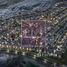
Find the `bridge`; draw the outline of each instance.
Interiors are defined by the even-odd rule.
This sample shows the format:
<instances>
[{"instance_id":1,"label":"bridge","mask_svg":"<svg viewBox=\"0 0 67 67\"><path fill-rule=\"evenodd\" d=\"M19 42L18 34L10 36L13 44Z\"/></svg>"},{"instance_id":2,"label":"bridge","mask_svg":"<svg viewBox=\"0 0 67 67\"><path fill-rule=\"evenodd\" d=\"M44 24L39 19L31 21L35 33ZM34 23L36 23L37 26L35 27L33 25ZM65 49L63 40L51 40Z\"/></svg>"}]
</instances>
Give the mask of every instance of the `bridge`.
<instances>
[{"instance_id":1,"label":"bridge","mask_svg":"<svg viewBox=\"0 0 67 67\"><path fill-rule=\"evenodd\" d=\"M25 55L25 53L31 51L33 49L29 47L30 48L18 46L10 45L4 45L0 44L0 53L3 52L1 53L5 52L3 53L13 54L17 54L21 53L19 54Z\"/></svg>"}]
</instances>

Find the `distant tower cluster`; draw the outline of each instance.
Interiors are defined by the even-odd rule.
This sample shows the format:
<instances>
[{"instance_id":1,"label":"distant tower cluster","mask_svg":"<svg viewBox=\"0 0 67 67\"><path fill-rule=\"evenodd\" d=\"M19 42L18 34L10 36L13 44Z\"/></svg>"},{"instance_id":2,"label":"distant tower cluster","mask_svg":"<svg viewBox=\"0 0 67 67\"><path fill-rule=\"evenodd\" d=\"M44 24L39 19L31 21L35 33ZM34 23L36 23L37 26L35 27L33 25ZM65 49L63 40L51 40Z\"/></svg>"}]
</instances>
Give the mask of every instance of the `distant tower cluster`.
<instances>
[{"instance_id":1,"label":"distant tower cluster","mask_svg":"<svg viewBox=\"0 0 67 67\"><path fill-rule=\"evenodd\" d=\"M40 20L41 21L35 20L29 20L27 21L22 21L22 46L31 47L44 47L45 43L45 39L46 41L45 36L46 32L45 34L46 31L45 29L46 27L45 22Z\"/></svg>"}]
</instances>

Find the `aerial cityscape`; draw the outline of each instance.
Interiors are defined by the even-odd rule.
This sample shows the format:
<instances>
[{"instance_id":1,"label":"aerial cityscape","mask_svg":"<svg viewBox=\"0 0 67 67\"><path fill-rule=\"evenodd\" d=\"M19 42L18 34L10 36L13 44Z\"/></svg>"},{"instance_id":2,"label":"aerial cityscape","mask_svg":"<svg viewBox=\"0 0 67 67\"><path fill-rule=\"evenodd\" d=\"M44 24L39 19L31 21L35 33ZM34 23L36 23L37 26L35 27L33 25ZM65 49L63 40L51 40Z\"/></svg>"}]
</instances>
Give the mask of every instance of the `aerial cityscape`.
<instances>
[{"instance_id":1,"label":"aerial cityscape","mask_svg":"<svg viewBox=\"0 0 67 67\"><path fill-rule=\"evenodd\" d=\"M67 67L67 1L65 0L0 0L0 67Z\"/></svg>"}]
</instances>

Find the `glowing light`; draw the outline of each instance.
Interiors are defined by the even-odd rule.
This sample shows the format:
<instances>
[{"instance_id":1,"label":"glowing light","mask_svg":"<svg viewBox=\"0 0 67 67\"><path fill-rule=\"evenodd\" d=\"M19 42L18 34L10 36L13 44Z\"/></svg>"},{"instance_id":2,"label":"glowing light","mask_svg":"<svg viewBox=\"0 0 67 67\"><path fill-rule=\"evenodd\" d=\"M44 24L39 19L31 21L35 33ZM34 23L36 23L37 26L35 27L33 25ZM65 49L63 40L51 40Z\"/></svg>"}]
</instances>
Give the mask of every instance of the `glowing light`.
<instances>
[{"instance_id":1,"label":"glowing light","mask_svg":"<svg viewBox=\"0 0 67 67\"><path fill-rule=\"evenodd\" d=\"M12 47L15 48L15 46Z\"/></svg>"},{"instance_id":2,"label":"glowing light","mask_svg":"<svg viewBox=\"0 0 67 67\"><path fill-rule=\"evenodd\" d=\"M19 53L17 52L19 51L15 50L15 54Z\"/></svg>"},{"instance_id":3,"label":"glowing light","mask_svg":"<svg viewBox=\"0 0 67 67\"><path fill-rule=\"evenodd\" d=\"M66 36L64 36L64 39L66 39Z\"/></svg>"},{"instance_id":4,"label":"glowing light","mask_svg":"<svg viewBox=\"0 0 67 67\"><path fill-rule=\"evenodd\" d=\"M36 55L34 55L33 58L36 59Z\"/></svg>"},{"instance_id":5,"label":"glowing light","mask_svg":"<svg viewBox=\"0 0 67 67\"><path fill-rule=\"evenodd\" d=\"M42 45L42 42L40 42L40 45Z\"/></svg>"},{"instance_id":6,"label":"glowing light","mask_svg":"<svg viewBox=\"0 0 67 67\"><path fill-rule=\"evenodd\" d=\"M57 21L53 24L57 24L59 22Z\"/></svg>"},{"instance_id":7,"label":"glowing light","mask_svg":"<svg viewBox=\"0 0 67 67\"><path fill-rule=\"evenodd\" d=\"M57 54L55 54L53 55L57 57Z\"/></svg>"},{"instance_id":8,"label":"glowing light","mask_svg":"<svg viewBox=\"0 0 67 67\"><path fill-rule=\"evenodd\" d=\"M58 6L58 4L55 4L55 6Z\"/></svg>"},{"instance_id":9,"label":"glowing light","mask_svg":"<svg viewBox=\"0 0 67 67\"><path fill-rule=\"evenodd\" d=\"M48 30L52 29L50 28L52 27L47 27Z\"/></svg>"},{"instance_id":10,"label":"glowing light","mask_svg":"<svg viewBox=\"0 0 67 67\"><path fill-rule=\"evenodd\" d=\"M44 18L44 15L42 15L42 18Z\"/></svg>"},{"instance_id":11,"label":"glowing light","mask_svg":"<svg viewBox=\"0 0 67 67\"><path fill-rule=\"evenodd\" d=\"M27 34L27 30L26 29L22 32L25 34Z\"/></svg>"},{"instance_id":12,"label":"glowing light","mask_svg":"<svg viewBox=\"0 0 67 67\"><path fill-rule=\"evenodd\" d=\"M7 35L8 36L9 36L8 32Z\"/></svg>"},{"instance_id":13,"label":"glowing light","mask_svg":"<svg viewBox=\"0 0 67 67\"><path fill-rule=\"evenodd\" d=\"M30 22L29 24L30 28L32 25Z\"/></svg>"},{"instance_id":14,"label":"glowing light","mask_svg":"<svg viewBox=\"0 0 67 67\"><path fill-rule=\"evenodd\" d=\"M41 57L41 53L38 53L37 56L40 57Z\"/></svg>"},{"instance_id":15,"label":"glowing light","mask_svg":"<svg viewBox=\"0 0 67 67\"><path fill-rule=\"evenodd\" d=\"M33 36L32 38L34 39L37 38Z\"/></svg>"},{"instance_id":16,"label":"glowing light","mask_svg":"<svg viewBox=\"0 0 67 67\"><path fill-rule=\"evenodd\" d=\"M9 49L7 49L7 53L9 53Z\"/></svg>"},{"instance_id":17,"label":"glowing light","mask_svg":"<svg viewBox=\"0 0 67 67\"><path fill-rule=\"evenodd\" d=\"M22 52L22 55L25 55L25 52Z\"/></svg>"},{"instance_id":18,"label":"glowing light","mask_svg":"<svg viewBox=\"0 0 67 67\"><path fill-rule=\"evenodd\" d=\"M37 48L37 53L39 51Z\"/></svg>"},{"instance_id":19,"label":"glowing light","mask_svg":"<svg viewBox=\"0 0 67 67\"><path fill-rule=\"evenodd\" d=\"M25 47L21 48L24 49L24 48Z\"/></svg>"},{"instance_id":20,"label":"glowing light","mask_svg":"<svg viewBox=\"0 0 67 67\"><path fill-rule=\"evenodd\" d=\"M50 56L53 56L53 53L50 53Z\"/></svg>"},{"instance_id":21,"label":"glowing light","mask_svg":"<svg viewBox=\"0 0 67 67\"><path fill-rule=\"evenodd\" d=\"M52 17L51 20L53 19Z\"/></svg>"},{"instance_id":22,"label":"glowing light","mask_svg":"<svg viewBox=\"0 0 67 67\"><path fill-rule=\"evenodd\" d=\"M38 51L41 52L41 49Z\"/></svg>"},{"instance_id":23,"label":"glowing light","mask_svg":"<svg viewBox=\"0 0 67 67\"><path fill-rule=\"evenodd\" d=\"M11 46L8 47L11 48Z\"/></svg>"},{"instance_id":24,"label":"glowing light","mask_svg":"<svg viewBox=\"0 0 67 67\"><path fill-rule=\"evenodd\" d=\"M67 32L65 34L67 37Z\"/></svg>"},{"instance_id":25,"label":"glowing light","mask_svg":"<svg viewBox=\"0 0 67 67\"><path fill-rule=\"evenodd\" d=\"M14 31L15 30L10 31L13 33Z\"/></svg>"},{"instance_id":26,"label":"glowing light","mask_svg":"<svg viewBox=\"0 0 67 67\"><path fill-rule=\"evenodd\" d=\"M21 50L21 47L20 48Z\"/></svg>"},{"instance_id":27,"label":"glowing light","mask_svg":"<svg viewBox=\"0 0 67 67\"><path fill-rule=\"evenodd\" d=\"M47 59L44 59L44 63L47 63Z\"/></svg>"},{"instance_id":28,"label":"glowing light","mask_svg":"<svg viewBox=\"0 0 67 67\"><path fill-rule=\"evenodd\" d=\"M10 46L6 45L7 48Z\"/></svg>"},{"instance_id":29,"label":"glowing light","mask_svg":"<svg viewBox=\"0 0 67 67\"><path fill-rule=\"evenodd\" d=\"M55 20L55 18L52 19Z\"/></svg>"},{"instance_id":30,"label":"glowing light","mask_svg":"<svg viewBox=\"0 0 67 67\"><path fill-rule=\"evenodd\" d=\"M41 35L44 33L40 32L40 36Z\"/></svg>"},{"instance_id":31,"label":"glowing light","mask_svg":"<svg viewBox=\"0 0 67 67\"><path fill-rule=\"evenodd\" d=\"M33 49L29 48L29 52L30 51Z\"/></svg>"},{"instance_id":32,"label":"glowing light","mask_svg":"<svg viewBox=\"0 0 67 67\"><path fill-rule=\"evenodd\" d=\"M28 47L27 50L28 52Z\"/></svg>"},{"instance_id":33,"label":"glowing light","mask_svg":"<svg viewBox=\"0 0 67 67\"><path fill-rule=\"evenodd\" d=\"M22 34L18 37L21 37L22 39Z\"/></svg>"},{"instance_id":34,"label":"glowing light","mask_svg":"<svg viewBox=\"0 0 67 67\"><path fill-rule=\"evenodd\" d=\"M1 48L1 43L0 46Z\"/></svg>"}]
</instances>

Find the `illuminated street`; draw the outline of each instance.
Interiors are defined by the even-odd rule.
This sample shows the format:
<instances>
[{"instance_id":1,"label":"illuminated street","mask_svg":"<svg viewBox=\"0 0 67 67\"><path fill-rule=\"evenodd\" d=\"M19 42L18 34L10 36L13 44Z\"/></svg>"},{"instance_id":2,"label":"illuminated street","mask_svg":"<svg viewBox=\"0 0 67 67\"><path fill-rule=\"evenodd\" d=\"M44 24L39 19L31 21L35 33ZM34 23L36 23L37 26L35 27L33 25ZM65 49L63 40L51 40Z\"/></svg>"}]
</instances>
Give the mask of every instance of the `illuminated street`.
<instances>
[{"instance_id":1,"label":"illuminated street","mask_svg":"<svg viewBox=\"0 0 67 67\"><path fill-rule=\"evenodd\" d=\"M11 4L7 4L8 7L4 6L5 4L6 6L6 2L3 3L3 2L4 1L0 2L1 3L3 4L3 8L0 8L0 53L1 57L0 58L0 63L2 59L3 60L2 54L3 56L4 54L4 62L8 58L9 58L7 63L5 62L6 63L7 65L4 67L27 67L27 65L28 63L33 64L34 62L34 65L40 65L38 66L33 66L33 65L29 67L33 67L63 67L67 67L67 62L66 64L67 60L67 1L63 0L65 1L59 1L55 2L54 0L49 1L49 0L44 1L46 0L40 1L42 0L35 1L37 0L30 0L30 2L26 1L28 0L25 0L21 1L17 1L17 3L16 4L12 4L12 1ZM12 65L12 62L14 63L18 63L18 65L16 66L10 66L11 63ZM8 63L9 61L10 59L11 61L10 64ZM11 59L12 59L14 60L12 61ZM1 4L0 7L2 6ZM24 57L24 61L23 59ZM15 65L17 64L13 64ZM6 56L6 59L5 58Z\"/></svg>"}]
</instances>

